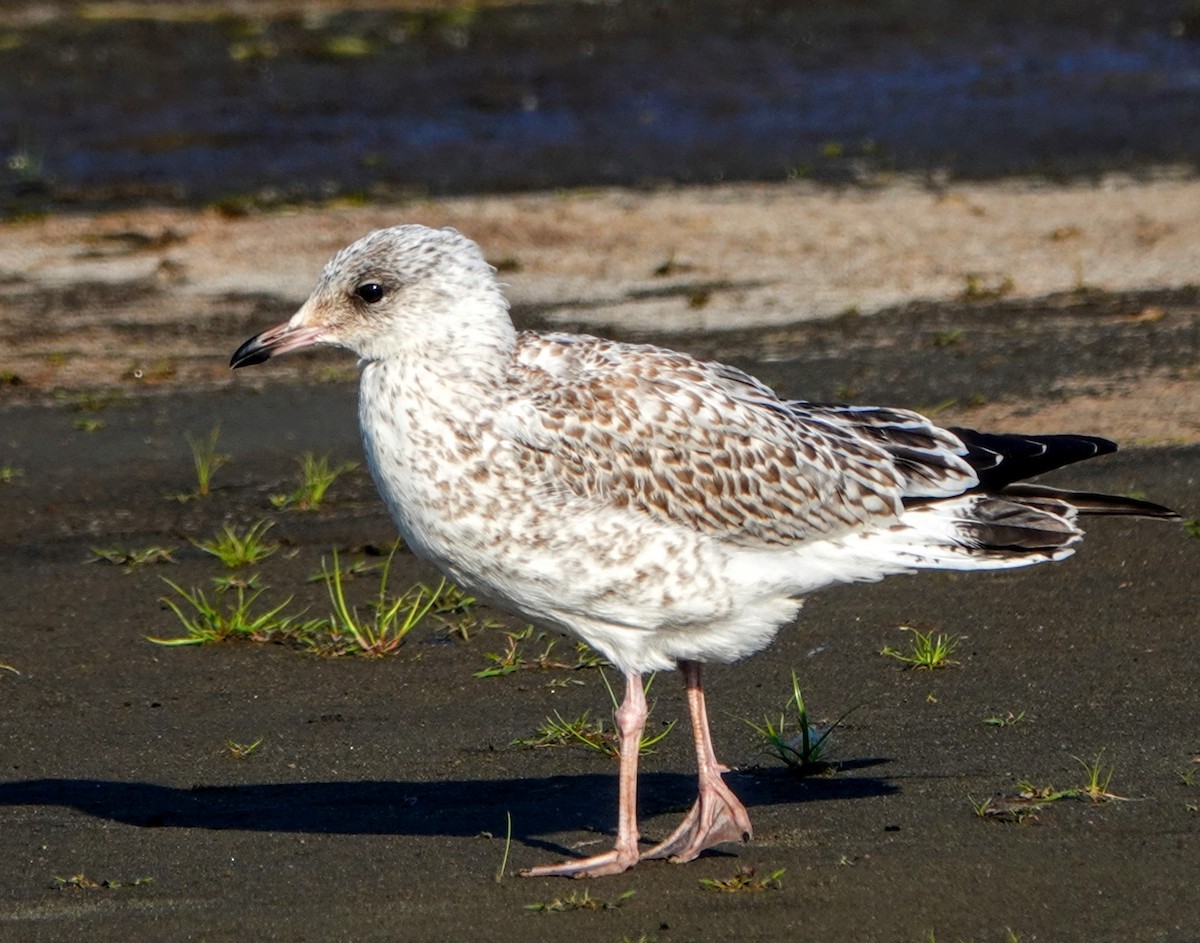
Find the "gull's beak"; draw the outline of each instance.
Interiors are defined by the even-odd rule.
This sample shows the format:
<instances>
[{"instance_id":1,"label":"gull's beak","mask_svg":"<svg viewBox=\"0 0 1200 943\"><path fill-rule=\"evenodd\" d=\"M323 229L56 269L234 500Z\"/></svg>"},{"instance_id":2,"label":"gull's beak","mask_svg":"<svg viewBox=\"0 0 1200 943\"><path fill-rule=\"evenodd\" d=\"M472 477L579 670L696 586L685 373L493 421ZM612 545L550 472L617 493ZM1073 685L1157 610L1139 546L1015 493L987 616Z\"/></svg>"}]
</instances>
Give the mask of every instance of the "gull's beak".
<instances>
[{"instance_id":1,"label":"gull's beak","mask_svg":"<svg viewBox=\"0 0 1200 943\"><path fill-rule=\"evenodd\" d=\"M246 341L232 355L230 366L235 368L262 363L274 355L307 347L322 340L320 327L294 323L294 319L268 329Z\"/></svg>"}]
</instances>

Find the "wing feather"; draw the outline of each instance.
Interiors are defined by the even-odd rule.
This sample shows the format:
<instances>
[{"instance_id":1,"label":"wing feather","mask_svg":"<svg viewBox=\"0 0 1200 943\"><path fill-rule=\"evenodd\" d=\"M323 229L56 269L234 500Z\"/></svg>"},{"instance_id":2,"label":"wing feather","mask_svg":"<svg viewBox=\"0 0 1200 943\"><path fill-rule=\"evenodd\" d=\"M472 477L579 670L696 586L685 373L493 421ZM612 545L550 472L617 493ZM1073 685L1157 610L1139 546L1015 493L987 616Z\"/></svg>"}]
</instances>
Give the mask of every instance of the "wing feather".
<instances>
[{"instance_id":1,"label":"wing feather","mask_svg":"<svg viewBox=\"0 0 1200 943\"><path fill-rule=\"evenodd\" d=\"M854 410L848 407L782 401L766 386L738 369L653 347L576 336L522 334L515 381L520 391L503 420L506 432L527 449L521 460L531 464L547 486L580 499L635 509L658 520L697 529L732 543L775 546L858 530L888 522L901 512L903 498L959 493L978 482L957 453L965 452L961 442L917 414L899 410Z\"/></svg>"}]
</instances>

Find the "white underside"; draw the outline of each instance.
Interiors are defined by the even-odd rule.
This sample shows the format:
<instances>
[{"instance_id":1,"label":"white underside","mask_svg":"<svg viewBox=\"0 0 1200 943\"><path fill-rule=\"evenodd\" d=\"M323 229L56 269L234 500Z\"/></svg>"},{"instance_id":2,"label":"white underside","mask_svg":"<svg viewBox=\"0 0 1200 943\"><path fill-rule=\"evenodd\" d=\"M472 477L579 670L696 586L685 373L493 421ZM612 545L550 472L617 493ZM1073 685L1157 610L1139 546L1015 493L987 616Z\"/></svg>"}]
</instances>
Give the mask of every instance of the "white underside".
<instances>
[{"instance_id":1,"label":"white underside","mask_svg":"<svg viewBox=\"0 0 1200 943\"><path fill-rule=\"evenodd\" d=\"M733 549L723 573L726 592L738 598L729 616L675 628L663 625L653 630L629 625L576 620L573 630L623 670L651 671L672 669L680 659L727 664L766 648L781 626L795 619L804 596L834 583L876 581L887 576L924 569L980 570L1014 568L1063 559L1075 552L1068 546L1052 552L1000 557L964 545L955 536L955 525L969 509L971 496L906 512L894 528L864 532L834 540L810 542L796 548L765 552ZM559 623L569 628L565 613Z\"/></svg>"},{"instance_id":2,"label":"white underside","mask_svg":"<svg viewBox=\"0 0 1200 943\"><path fill-rule=\"evenodd\" d=\"M673 669L681 659L730 664L765 648L781 627L795 619L805 596L833 583L876 581L887 576L924 569L982 570L1020 567L1065 558L1074 552L1069 546L1053 552L998 556L963 543L956 532L973 499L969 496L908 511L891 528L860 532L836 539L807 542L799 546L766 550L689 540L664 549L651 528L634 560L626 567L616 567L599 546L590 557L579 545L593 529L584 515L561 527L569 549L523 553L519 576L506 566L484 578L463 568L464 554L456 554L455 578L536 623L551 624L579 636L624 672L647 672ZM658 587L640 587L623 572L656 562L663 563L674 586L671 600L664 602ZM673 569L670 552L691 557L691 566Z\"/></svg>"}]
</instances>

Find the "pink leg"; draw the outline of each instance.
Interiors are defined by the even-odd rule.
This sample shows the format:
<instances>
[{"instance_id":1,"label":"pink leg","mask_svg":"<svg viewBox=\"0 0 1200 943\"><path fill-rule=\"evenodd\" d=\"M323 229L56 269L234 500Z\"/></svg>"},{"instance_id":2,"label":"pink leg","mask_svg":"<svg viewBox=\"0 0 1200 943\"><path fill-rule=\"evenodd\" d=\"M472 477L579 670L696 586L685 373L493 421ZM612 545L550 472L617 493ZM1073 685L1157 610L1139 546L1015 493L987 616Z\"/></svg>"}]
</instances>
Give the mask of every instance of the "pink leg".
<instances>
[{"instance_id":1,"label":"pink leg","mask_svg":"<svg viewBox=\"0 0 1200 943\"><path fill-rule=\"evenodd\" d=\"M752 833L749 817L744 806L724 783L720 774L729 770L717 760L712 745L702 685L702 666L699 662L681 661L680 668L684 676L696 750L699 775L699 797L681 825L666 839L643 854L643 858L667 858L676 863L691 861L706 849L727 841L748 841Z\"/></svg>"},{"instance_id":2,"label":"pink leg","mask_svg":"<svg viewBox=\"0 0 1200 943\"><path fill-rule=\"evenodd\" d=\"M616 714L620 745L618 830L615 845L611 851L587 858L550 865L535 867L522 872L522 876L566 876L580 878L619 874L629 869L639 860L636 797L638 756L647 713L645 694L639 673L626 676L626 690L624 699Z\"/></svg>"}]
</instances>

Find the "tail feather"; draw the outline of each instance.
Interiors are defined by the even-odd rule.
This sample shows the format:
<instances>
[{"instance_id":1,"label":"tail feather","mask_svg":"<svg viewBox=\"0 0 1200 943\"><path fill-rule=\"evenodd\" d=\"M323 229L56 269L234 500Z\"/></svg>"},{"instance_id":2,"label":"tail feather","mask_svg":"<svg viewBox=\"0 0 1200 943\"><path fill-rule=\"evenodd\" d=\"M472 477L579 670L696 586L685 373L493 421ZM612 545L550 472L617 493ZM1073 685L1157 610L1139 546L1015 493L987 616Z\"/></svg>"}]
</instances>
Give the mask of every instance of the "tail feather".
<instances>
[{"instance_id":1,"label":"tail feather","mask_svg":"<svg viewBox=\"0 0 1200 943\"><path fill-rule=\"evenodd\" d=\"M898 523L886 531L863 536L878 550L914 569L1004 569L1060 560L1072 554L1083 533L1076 520L1079 514L1130 515L1170 520L1180 517L1172 510L1150 502L1110 495L1067 491L1043 486L1021 484L1011 485L998 493L969 492L954 499L930 500L907 505Z\"/></svg>"},{"instance_id":2,"label":"tail feather","mask_svg":"<svg viewBox=\"0 0 1200 943\"><path fill-rule=\"evenodd\" d=\"M982 551L1052 551L1069 545L1079 539L1081 532L1074 522L1076 514L1076 507L1064 501L1040 497L1032 500L1012 500L1006 495L978 495L969 505L969 512L958 520L961 536Z\"/></svg>"},{"instance_id":3,"label":"tail feather","mask_svg":"<svg viewBox=\"0 0 1200 943\"><path fill-rule=\"evenodd\" d=\"M1026 503L1041 499L1055 500L1071 505L1081 513L1092 515L1123 515L1166 520L1179 520L1182 516L1168 507L1139 499L1101 493L1073 491L1032 484L1021 483L1007 486L1002 492L1005 497L1016 498Z\"/></svg>"},{"instance_id":4,"label":"tail feather","mask_svg":"<svg viewBox=\"0 0 1200 943\"><path fill-rule=\"evenodd\" d=\"M1075 523L1075 508L1064 502L1039 496L1028 500L1011 500L1004 496L972 492L953 499L930 501L907 507L897 523L888 528L860 534L860 547L867 544L869 555L887 559L911 569L1006 569L1063 559L1074 552L1073 548L1083 535Z\"/></svg>"}]
</instances>

